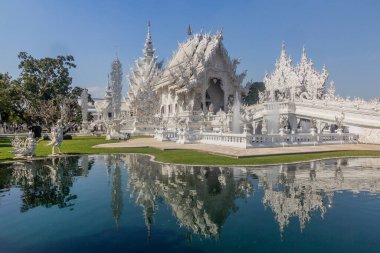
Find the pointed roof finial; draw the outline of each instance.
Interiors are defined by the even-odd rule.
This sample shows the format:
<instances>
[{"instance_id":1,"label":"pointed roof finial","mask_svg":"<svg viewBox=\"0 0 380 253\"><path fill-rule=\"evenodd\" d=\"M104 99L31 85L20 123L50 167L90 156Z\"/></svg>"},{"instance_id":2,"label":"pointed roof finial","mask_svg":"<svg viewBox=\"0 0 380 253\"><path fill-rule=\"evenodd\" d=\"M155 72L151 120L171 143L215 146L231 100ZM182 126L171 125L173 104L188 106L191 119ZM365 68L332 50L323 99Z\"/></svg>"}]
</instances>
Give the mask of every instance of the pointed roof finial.
<instances>
[{"instance_id":1,"label":"pointed roof finial","mask_svg":"<svg viewBox=\"0 0 380 253\"><path fill-rule=\"evenodd\" d=\"M154 55L154 49L152 43L150 28L150 20L148 20L147 29L147 35L144 48L143 51L145 57L153 57Z\"/></svg>"},{"instance_id":2,"label":"pointed roof finial","mask_svg":"<svg viewBox=\"0 0 380 253\"><path fill-rule=\"evenodd\" d=\"M307 61L307 56L305 46L303 46L302 50L301 63L303 61Z\"/></svg>"},{"instance_id":3,"label":"pointed roof finial","mask_svg":"<svg viewBox=\"0 0 380 253\"><path fill-rule=\"evenodd\" d=\"M192 29L190 23L188 26L187 33L188 37L191 37L192 35Z\"/></svg>"},{"instance_id":4,"label":"pointed roof finial","mask_svg":"<svg viewBox=\"0 0 380 253\"><path fill-rule=\"evenodd\" d=\"M151 24L150 26L150 20L148 20L147 29L147 33L150 37L150 28Z\"/></svg>"},{"instance_id":5,"label":"pointed roof finial","mask_svg":"<svg viewBox=\"0 0 380 253\"><path fill-rule=\"evenodd\" d=\"M282 42L281 57L281 58L285 58L286 56L285 42L283 40Z\"/></svg>"}]
</instances>

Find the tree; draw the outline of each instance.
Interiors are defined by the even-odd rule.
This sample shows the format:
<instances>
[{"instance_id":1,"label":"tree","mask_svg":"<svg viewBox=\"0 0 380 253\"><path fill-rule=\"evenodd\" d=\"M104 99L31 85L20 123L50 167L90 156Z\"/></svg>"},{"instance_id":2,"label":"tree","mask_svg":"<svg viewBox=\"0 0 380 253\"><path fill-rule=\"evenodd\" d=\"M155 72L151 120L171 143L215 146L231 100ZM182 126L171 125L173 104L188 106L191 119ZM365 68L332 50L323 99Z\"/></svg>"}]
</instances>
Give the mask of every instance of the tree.
<instances>
[{"instance_id":1,"label":"tree","mask_svg":"<svg viewBox=\"0 0 380 253\"><path fill-rule=\"evenodd\" d=\"M21 69L21 73L18 82L22 94L24 111L20 116L27 124L38 123L49 129L54 125L60 117L68 128L81 121L81 111L78 102L78 98L83 90L78 87L72 87L72 78L70 75L69 70L76 67L73 56L58 56L55 58L44 57L46 58L37 59L25 52L20 52L18 56L20 60L19 68Z\"/></svg>"},{"instance_id":2,"label":"tree","mask_svg":"<svg viewBox=\"0 0 380 253\"><path fill-rule=\"evenodd\" d=\"M3 74L0 73L0 122L12 122L19 123L20 121L18 116L22 110L22 108L20 105L21 98L19 88L16 81L12 80L11 76L7 73Z\"/></svg>"},{"instance_id":3,"label":"tree","mask_svg":"<svg viewBox=\"0 0 380 253\"><path fill-rule=\"evenodd\" d=\"M258 103L259 99L259 92L261 92L265 90L265 84L262 82L257 82L249 81L246 86L249 90L247 95L244 97L243 98L243 102L249 105L256 104Z\"/></svg>"}]
</instances>

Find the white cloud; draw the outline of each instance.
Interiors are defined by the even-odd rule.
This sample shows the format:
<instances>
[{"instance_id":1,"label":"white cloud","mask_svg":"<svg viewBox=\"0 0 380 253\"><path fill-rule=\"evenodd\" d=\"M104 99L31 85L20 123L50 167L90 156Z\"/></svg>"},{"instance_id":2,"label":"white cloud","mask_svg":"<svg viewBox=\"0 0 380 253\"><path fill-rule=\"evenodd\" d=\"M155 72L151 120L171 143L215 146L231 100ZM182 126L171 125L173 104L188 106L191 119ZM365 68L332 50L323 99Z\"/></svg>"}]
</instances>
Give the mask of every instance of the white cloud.
<instances>
[{"instance_id":1,"label":"white cloud","mask_svg":"<svg viewBox=\"0 0 380 253\"><path fill-rule=\"evenodd\" d=\"M93 86L89 87L86 87L93 98L101 98L105 95L104 94L105 87Z\"/></svg>"}]
</instances>

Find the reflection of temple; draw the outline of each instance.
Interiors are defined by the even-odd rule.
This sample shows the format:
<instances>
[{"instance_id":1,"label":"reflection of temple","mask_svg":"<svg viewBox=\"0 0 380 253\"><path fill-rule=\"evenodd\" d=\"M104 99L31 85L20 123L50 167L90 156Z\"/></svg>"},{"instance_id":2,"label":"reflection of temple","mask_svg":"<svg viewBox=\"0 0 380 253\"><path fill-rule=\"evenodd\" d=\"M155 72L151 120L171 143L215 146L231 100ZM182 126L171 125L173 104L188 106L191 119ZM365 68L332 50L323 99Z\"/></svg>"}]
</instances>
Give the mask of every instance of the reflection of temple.
<instances>
[{"instance_id":1,"label":"reflection of temple","mask_svg":"<svg viewBox=\"0 0 380 253\"><path fill-rule=\"evenodd\" d=\"M105 163L108 176L111 177L112 182L111 193L111 200L112 216L115 222L117 226L122 214L123 204L123 200L122 177L122 169L124 169L124 164L117 155L106 155L105 158Z\"/></svg>"},{"instance_id":2,"label":"reflection of temple","mask_svg":"<svg viewBox=\"0 0 380 253\"><path fill-rule=\"evenodd\" d=\"M276 166L269 170L268 168L251 170L253 171L249 172L255 174L259 179L259 186L263 188L264 192L264 196L262 201L265 206L271 208L280 227L281 233L289 223L290 218L297 217L299 220L301 231L315 212L319 212L323 218L327 208L331 208L333 203L333 197L335 192L348 191L355 193L363 192L380 193L380 174L375 172L380 172L380 159L374 158L359 158L357 159L346 159L330 160L291 165Z\"/></svg>"},{"instance_id":3,"label":"reflection of temple","mask_svg":"<svg viewBox=\"0 0 380 253\"><path fill-rule=\"evenodd\" d=\"M192 232L207 237L219 237L221 227L231 212L238 211L234 200L241 197L249 197L253 192L253 185L251 179L257 179L259 188L263 190L262 204L271 209L279 226L281 235L292 217L298 218L301 232L314 214L318 213L323 217L328 208L332 207L334 193L343 191L380 193L380 173L374 173L380 171L380 159L368 158L330 160L307 163L259 168L234 168L164 165L148 161L149 158L137 155L124 157L127 166L129 175L128 185L132 195L137 204L143 207L146 224L149 231L152 225L154 213L157 203L157 199L162 198L166 204L170 206L180 225Z\"/></svg>"},{"instance_id":4,"label":"reflection of temple","mask_svg":"<svg viewBox=\"0 0 380 253\"><path fill-rule=\"evenodd\" d=\"M142 207L145 224L148 230L148 239L152 228L157 207L161 203L169 206L179 225L189 231L189 238L193 233L207 238L219 238L222 227L231 213L238 210L236 199L250 199L255 189L255 196L261 199L262 203L273 213L281 234L293 219L298 219L301 231L316 214L323 216L333 205L334 196L342 192L380 194L380 158L335 159L299 164L259 167L238 167L234 168L220 167L185 166L162 164L151 162L149 157L141 155L120 155L96 156L95 162L102 164L104 159L111 187L111 202L112 216L117 224L122 215L125 182L131 197L138 206ZM61 208L73 206L76 196L70 192L77 176L86 176L95 159L83 156L40 160L23 163L16 163L2 171L1 188L19 187L22 193L21 198L22 202L21 211L25 212L32 208L39 206L49 207L54 206Z\"/></svg>"},{"instance_id":5,"label":"reflection of temple","mask_svg":"<svg viewBox=\"0 0 380 253\"><path fill-rule=\"evenodd\" d=\"M171 207L174 216L178 219L179 225L184 227L195 234L199 234L206 237L219 237L221 227L231 212L235 212L237 209L234 202L236 198L245 196L252 191L252 187L248 182L233 173L235 172L227 168L211 167L192 167L163 165L151 162L148 157L134 155L125 157L129 174L128 183L131 194L137 204L143 207L145 221L149 232L153 223L153 217L158 198L163 199L166 204Z\"/></svg>"}]
</instances>

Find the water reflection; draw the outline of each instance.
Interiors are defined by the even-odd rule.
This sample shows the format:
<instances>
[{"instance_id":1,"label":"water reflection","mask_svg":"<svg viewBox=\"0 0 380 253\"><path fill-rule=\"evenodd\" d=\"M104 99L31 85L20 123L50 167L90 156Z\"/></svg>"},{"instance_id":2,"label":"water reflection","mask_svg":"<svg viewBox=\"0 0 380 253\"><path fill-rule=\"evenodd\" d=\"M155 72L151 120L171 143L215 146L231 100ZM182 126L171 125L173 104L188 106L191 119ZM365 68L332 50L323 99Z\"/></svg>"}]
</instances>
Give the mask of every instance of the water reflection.
<instances>
[{"instance_id":1,"label":"water reflection","mask_svg":"<svg viewBox=\"0 0 380 253\"><path fill-rule=\"evenodd\" d=\"M122 179L122 175L121 170L125 168L125 164L121 158L117 155L108 155L105 159L105 163L108 176L112 178L111 200L112 216L115 222L117 226L122 214L123 206L123 198Z\"/></svg>"},{"instance_id":2,"label":"water reflection","mask_svg":"<svg viewBox=\"0 0 380 253\"><path fill-rule=\"evenodd\" d=\"M281 234L293 216L298 218L301 231L305 228L306 223L310 221L312 215L319 212L322 218L329 208L333 207L333 197L335 192L350 191L354 193L365 192L380 193L380 160L375 158L362 158L358 159L343 159L320 161L294 165L278 166L268 169L257 169L251 170L251 174L255 174L259 178L260 186L264 191L263 204L272 210L279 225Z\"/></svg>"},{"instance_id":3,"label":"water reflection","mask_svg":"<svg viewBox=\"0 0 380 253\"><path fill-rule=\"evenodd\" d=\"M72 207L72 201L78 197L70 193L70 190L77 176L87 176L89 170L94 162L94 160L89 161L87 156L82 157L72 157L56 158L23 163L19 162L15 163L11 166L5 169L1 169L6 180L2 182L2 191L6 191L10 188L20 188L22 194L21 196L22 204L19 211L24 212L39 206L49 207L58 206L59 208ZM81 167L77 165L81 163Z\"/></svg>"},{"instance_id":4,"label":"water reflection","mask_svg":"<svg viewBox=\"0 0 380 253\"><path fill-rule=\"evenodd\" d=\"M136 155L133 155L124 157L128 170L128 186L130 190L131 196L137 204L143 207L145 221L149 232L154 220L154 212L157 206L157 200L161 199L170 207L180 226L186 228L193 233L202 235L206 237L219 237L220 231L223 224L231 212L236 212L238 209L234 202L238 198L245 198L253 194L253 187L246 177L242 177L236 172L239 170L232 170L228 168L216 167L196 167L165 165L150 162L148 157L144 157Z\"/></svg>"},{"instance_id":5,"label":"water reflection","mask_svg":"<svg viewBox=\"0 0 380 253\"><path fill-rule=\"evenodd\" d=\"M149 158L137 155L120 156L126 163L129 175L128 184L131 194L137 204L143 207L145 220L149 232L154 219L154 213L158 199L163 199L165 203L171 207L173 214L177 219L180 226L186 228L193 233L208 237L219 238L221 228L230 214L237 211L236 200L252 197L254 192L254 180L258 181L257 187L263 191L262 203L266 207L271 209L278 224L281 235L293 217L298 219L301 232L314 215L318 214L323 218L328 208L332 208L334 193L343 191L380 193L380 159L374 158L343 159L319 161L308 163L257 168L241 167L232 168L218 167L181 166L154 163L150 162Z\"/></svg>"},{"instance_id":6,"label":"water reflection","mask_svg":"<svg viewBox=\"0 0 380 253\"><path fill-rule=\"evenodd\" d=\"M125 198L129 198L138 206L142 208L148 239L154 226L158 205L163 204L169 207L179 226L185 228L188 233L188 240L195 234L207 238L219 238L223 227L230 215L239 211L238 200L246 201L252 198L259 198L264 206L273 213L274 219L278 224L280 234L282 234L292 220L298 219L301 232L315 215L323 217L334 204L334 195L344 191L350 191L354 193L367 192L374 194L380 194L380 158L337 159L298 164L264 167L215 167L170 165L151 162L149 157L140 155L120 155L68 157L42 160L23 163L16 163L9 167L0 169L1 175L0 185L3 192L13 187L20 188L22 203L20 211L25 212L32 208L39 206L49 207L56 206L60 208L71 207L75 204L75 200L80 197L70 192L77 176L88 176L93 165L104 161L104 166L108 175L111 190L110 199L111 214L117 225L123 215ZM125 190L129 195L124 195Z\"/></svg>"}]
</instances>

